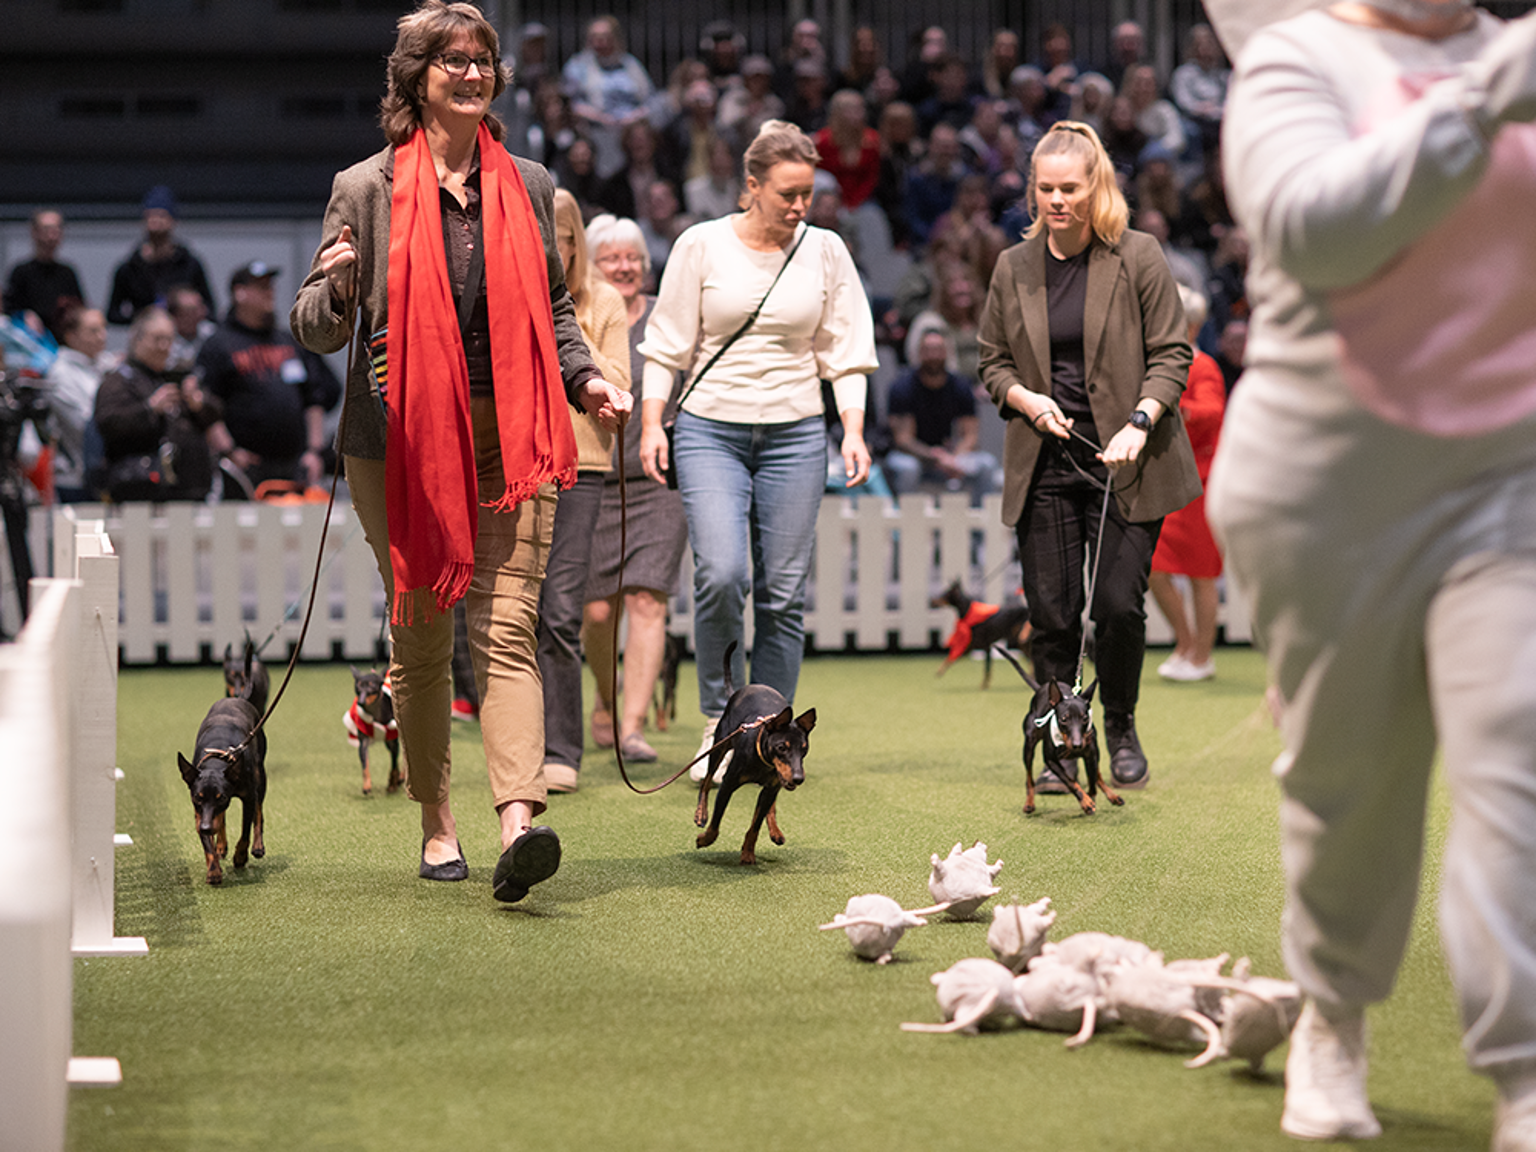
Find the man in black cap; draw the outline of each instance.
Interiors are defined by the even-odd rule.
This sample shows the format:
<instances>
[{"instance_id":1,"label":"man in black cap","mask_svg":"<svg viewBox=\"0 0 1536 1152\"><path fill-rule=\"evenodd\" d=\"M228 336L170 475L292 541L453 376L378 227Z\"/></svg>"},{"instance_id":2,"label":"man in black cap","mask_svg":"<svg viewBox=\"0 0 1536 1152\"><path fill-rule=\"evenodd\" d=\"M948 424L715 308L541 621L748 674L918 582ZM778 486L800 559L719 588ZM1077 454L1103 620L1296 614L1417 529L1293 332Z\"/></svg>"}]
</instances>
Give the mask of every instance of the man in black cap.
<instances>
[{"instance_id":1,"label":"man in black cap","mask_svg":"<svg viewBox=\"0 0 1536 1152\"><path fill-rule=\"evenodd\" d=\"M115 270L107 318L113 324L129 324L140 309L154 303L164 304L167 290L178 283L190 284L202 295L210 311L215 307L205 271L200 261L185 247L174 240L174 233L179 209L172 191L163 184L149 190L142 203L145 237L129 258Z\"/></svg>"},{"instance_id":2,"label":"man in black cap","mask_svg":"<svg viewBox=\"0 0 1536 1152\"><path fill-rule=\"evenodd\" d=\"M709 70L711 80L722 93L741 73L742 54L745 48L746 40L729 20L716 20L707 25L701 38L700 49L703 60Z\"/></svg>"},{"instance_id":3,"label":"man in black cap","mask_svg":"<svg viewBox=\"0 0 1536 1152\"><path fill-rule=\"evenodd\" d=\"M325 414L341 396L340 382L321 357L298 346L288 332L275 326L274 281L280 270L257 260L235 270L230 281L232 305L225 319L199 350L195 369L204 387L224 403L224 429L211 431L210 439L248 479L253 491L264 481L275 480L316 484L324 473Z\"/></svg>"}]
</instances>

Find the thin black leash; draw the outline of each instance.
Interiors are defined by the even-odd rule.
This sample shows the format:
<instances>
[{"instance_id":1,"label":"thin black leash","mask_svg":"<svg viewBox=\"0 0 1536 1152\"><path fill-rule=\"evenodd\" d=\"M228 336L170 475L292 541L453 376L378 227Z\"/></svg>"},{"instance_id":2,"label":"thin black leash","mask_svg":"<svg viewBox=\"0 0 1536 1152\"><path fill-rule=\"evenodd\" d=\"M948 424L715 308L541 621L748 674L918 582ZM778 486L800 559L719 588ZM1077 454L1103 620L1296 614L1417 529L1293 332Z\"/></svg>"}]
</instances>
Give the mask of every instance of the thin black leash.
<instances>
[{"instance_id":1,"label":"thin black leash","mask_svg":"<svg viewBox=\"0 0 1536 1152\"><path fill-rule=\"evenodd\" d=\"M294 673L312 618L319 582L324 569L325 547L331 516L334 509L341 471L339 458L338 466L333 472L326 512L323 520L316 559L316 566L298 639L294 646L282 679L266 710L244 740L231 749L210 751L204 757L215 755L233 762L252 742L275 711ZM348 336L345 379L349 386L356 363L359 309L357 270L355 261L351 266L352 288L347 308ZM343 444L347 417L347 406L344 400L337 432L337 444ZM390 609L386 603L386 621Z\"/></svg>"},{"instance_id":2,"label":"thin black leash","mask_svg":"<svg viewBox=\"0 0 1536 1152\"><path fill-rule=\"evenodd\" d=\"M1084 614L1080 626L1080 645L1073 688L1074 694L1081 694L1083 671L1086 659L1087 629L1091 614L1098 579L1105 525L1112 493L1125 490L1139 481L1143 462L1138 459L1136 472L1129 483L1118 488L1113 484L1113 473L1102 482L1074 459L1070 452L1064 452L1065 457L1076 471L1093 486L1103 488L1104 497L1086 592ZM1068 434L1098 452L1102 452L1102 447L1070 427ZM1050 413L1046 412L1030 422L1040 432L1039 420Z\"/></svg>"},{"instance_id":3,"label":"thin black leash","mask_svg":"<svg viewBox=\"0 0 1536 1152\"><path fill-rule=\"evenodd\" d=\"M613 617L612 661L609 700L610 712L617 721L619 710L618 683L619 635L623 597L624 562L627 551L627 481L625 471L625 431L629 417L622 413L619 417L616 446L620 501L619 560L617 574L617 594ZM697 762L712 754L714 750L730 742L737 735L764 722L765 718L756 721L744 723L688 762L678 771L659 785L643 789L636 786L628 776L622 750L622 740L615 729L614 750L619 771L625 785L637 794L648 795L658 792L682 777Z\"/></svg>"}]
</instances>

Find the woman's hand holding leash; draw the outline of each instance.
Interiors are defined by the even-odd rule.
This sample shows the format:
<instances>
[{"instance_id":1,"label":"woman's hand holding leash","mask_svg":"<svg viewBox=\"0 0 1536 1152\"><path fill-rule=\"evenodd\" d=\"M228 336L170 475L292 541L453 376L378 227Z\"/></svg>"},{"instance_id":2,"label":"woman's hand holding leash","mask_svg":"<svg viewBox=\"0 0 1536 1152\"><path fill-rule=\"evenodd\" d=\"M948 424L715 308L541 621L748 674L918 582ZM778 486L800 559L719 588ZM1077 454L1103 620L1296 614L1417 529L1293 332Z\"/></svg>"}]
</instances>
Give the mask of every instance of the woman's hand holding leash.
<instances>
[{"instance_id":1,"label":"woman's hand holding leash","mask_svg":"<svg viewBox=\"0 0 1536 1152\"><path fill-rule=\"evenodd\" d=\"M1165 410L1160 401L1144 397L1138 404L1129 422L1120 428L1097 457L1112 473L1127 465L1136 463L1145 448L1152 427L1162 416ZM1137 416L1145 416L1141 421Z\"/></svg>"},{"instance_id":2,"label":"woman's hand holding leash","mask_svg":"<svg viewBox=\"0 0 1536 1152\"><path fill-rule=\"evenodd\" d=\"M600 377L591 377L581 385L579 400L583 411L597 420L606 431L613 432L619 429L622 421L628 417L633 407L633 400L630 393L616 387Z\"/></svg>"},{"instance_id":3,"label":"woman's hand holding leash","mask_svg":"<svg viewBox=\"0 0 1536 1152\"><path fill-rule=\"evenodd\" d=\"M1021 383L1009 387L1006 397L1008 404L1025 416L1036 430L1043 435L1052 435L1062 439L1068 439L1074 422L1063 414L1056 401L1050 396L1027 389Z\"/></svg>"},{"instance_id":4,"label":"woman's hand holding leash","mask_svg":"<svg viewBox=\"0 0 1536 1152\"><path fill-rule=\"evenodd\" d=\"M1112 473L1127 465L1135 462L1144 448L1147 440L1147 433L1128 425L1119 430L1102 452L1097 454L1098 458Z\"/></svg>"}]
</instances>

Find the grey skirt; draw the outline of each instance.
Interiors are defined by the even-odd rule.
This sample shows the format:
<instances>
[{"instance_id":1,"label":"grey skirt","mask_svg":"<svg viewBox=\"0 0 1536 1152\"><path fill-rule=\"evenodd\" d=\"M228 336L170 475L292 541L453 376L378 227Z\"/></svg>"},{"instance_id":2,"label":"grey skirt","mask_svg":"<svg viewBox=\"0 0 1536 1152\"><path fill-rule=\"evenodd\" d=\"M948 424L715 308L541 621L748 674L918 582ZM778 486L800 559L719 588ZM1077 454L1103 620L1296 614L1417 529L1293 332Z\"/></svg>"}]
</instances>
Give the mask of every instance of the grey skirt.
<instances>
[{"instance_id":1,"label":"grey skirt","mask_svg":"<svg viewBox=\"0 0 1536 1152\"><path fill-rule=\"evenodd\" d=\"M683 552L687 544L687 527L680 494L644 476L627 480L627 528L623 580L625 589L645 588L671 595L676 589ZM618 478L611 474L606 480L593 544L585 597L587 601L606 599L619 592L620 510Z\"/></svg>"}]
</instances>

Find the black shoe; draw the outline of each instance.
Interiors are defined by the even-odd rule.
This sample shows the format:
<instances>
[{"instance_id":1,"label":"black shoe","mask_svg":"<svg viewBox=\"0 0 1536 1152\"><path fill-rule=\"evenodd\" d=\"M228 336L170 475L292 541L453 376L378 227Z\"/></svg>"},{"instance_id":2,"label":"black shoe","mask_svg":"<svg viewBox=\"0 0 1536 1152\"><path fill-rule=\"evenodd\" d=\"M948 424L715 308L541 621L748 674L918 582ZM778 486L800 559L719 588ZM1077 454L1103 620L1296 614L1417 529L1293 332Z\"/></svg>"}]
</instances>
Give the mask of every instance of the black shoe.
<instances>
[{"instance_id":1,"label":"black shoe","mask_svg":"<svg viewBox=\"0 0 1536 1152\"><path fill-rule=\"evenodd\" d=\"M422 858L419 870L420 878L436 881L462 881L467 879L468 875L467 863L463 855L461 847L456 843L459 853L457 859L437 864L428 864L425 859L426 840L422 845Z\"/></svg>"},{"instance_id":2,"label":"black shoe","mask_svg":"<svg viewBox=\"0 0 1536 1152\"><path fill-rule=\"evenodd\" d=\"M1115 786L1128 789L1138 789L1145 786L1149 777L1148 762L1139 742L1132 713L1111 713L1106 710L1104 717L1105 740L1110 759L1110 774Z\"/></svg>"},{"instance_id":3,"label":"black shoe","mask_svg":"<svg viewBox=\"0 0 1536 1152\"><path fill-rule=\"evenodd\" d=\"M1036 778L1036 794L1058 795L1070 794L1071 790L1067 783L1048 765L1043 765ZM1076 761L1069 761L1060 767L1065 779L1075 783L1078 779Z\"/></svg>"},{"instance_id":4,"label":"black shoe","mask_svg":"<svg viewBox=\"0 0 1536 1152\"><path fill-rule=\"evenodd\" d=\"M560 841L553 829L547 826L538 826L529 829L518 836L499 858L493 877L493 895L499 902L514 903L525 897L532 886L553 876L559 868L561 853Z\"/></svg>"}]
</instances>

